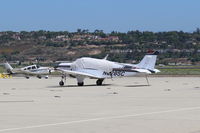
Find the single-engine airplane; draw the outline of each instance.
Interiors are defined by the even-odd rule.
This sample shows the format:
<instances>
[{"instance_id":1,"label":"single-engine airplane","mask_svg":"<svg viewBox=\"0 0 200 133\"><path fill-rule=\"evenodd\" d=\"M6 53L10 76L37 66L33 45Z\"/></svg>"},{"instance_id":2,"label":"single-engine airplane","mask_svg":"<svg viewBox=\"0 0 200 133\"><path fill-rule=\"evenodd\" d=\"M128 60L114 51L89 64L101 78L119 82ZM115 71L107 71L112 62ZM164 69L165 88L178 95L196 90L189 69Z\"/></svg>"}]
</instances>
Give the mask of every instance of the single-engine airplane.
<instances>
[{"instance_id":1,"label":"single-engine airplane","mask_svg":"<svg viewBox=\"0 0 200 133\"><path fill-rule=\"evenodd\" d=\"M50 75L53 71L54 73L54 69L49 67L41 67L38 65L32 65L21 68L17 69L19 68L14 68L7 62L5 63L4 64L5 68L7 72L7 74L12 75L18 75L20 74L25 75L25 76L28 80L30 76L35 76L40 79L42 78L43 75L47 80L49 73Z\"/></svg>"},{"instance_id":2,"label":"single-engine airplane","mask_svg":"<svg viewBox=\"0 0 200 133\"><path fill-rule=\"evenodd\" d=\"M128 77L138 75L145 75L148 83L149 84L148 80L146 75L154 73L161 72L157 69L155 69L155 65L157 56L159 53L158 51L152 52L145 55L141 62L138 64L132 64L120 63L109 61L107 59L107 55L104 59L100 59L85 57L79 58L74 61L75 62L69 63L60 63L57 67L56 65L55 69L63 74L62 77L61 81L59 83L60 86L64 86L64 84L66 81L66 77L72 77L77 79L77 83L79 87L84 85L84 79L87 78L97 79L96 84L97 85L102 85L103 81L108 78L123 77Z\"/></svg>"}]
</instances>

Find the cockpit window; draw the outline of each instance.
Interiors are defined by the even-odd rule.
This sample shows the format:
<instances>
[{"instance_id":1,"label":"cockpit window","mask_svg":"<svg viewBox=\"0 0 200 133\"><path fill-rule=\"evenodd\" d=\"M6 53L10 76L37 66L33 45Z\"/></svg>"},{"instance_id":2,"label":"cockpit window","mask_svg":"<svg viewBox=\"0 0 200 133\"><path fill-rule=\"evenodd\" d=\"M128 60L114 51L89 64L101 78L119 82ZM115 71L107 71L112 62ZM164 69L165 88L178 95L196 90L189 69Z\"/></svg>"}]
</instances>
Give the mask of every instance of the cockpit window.
<instances>
[{"instance_id":1,"label":"cockpit window","mask_svg":"<svg viewBox=\"0 0 200 133\"><path fill-rule=\"evenodd\" d=\"M36 66L32 66L32 69L36 69Z\"/></svg>"}]
</instances>

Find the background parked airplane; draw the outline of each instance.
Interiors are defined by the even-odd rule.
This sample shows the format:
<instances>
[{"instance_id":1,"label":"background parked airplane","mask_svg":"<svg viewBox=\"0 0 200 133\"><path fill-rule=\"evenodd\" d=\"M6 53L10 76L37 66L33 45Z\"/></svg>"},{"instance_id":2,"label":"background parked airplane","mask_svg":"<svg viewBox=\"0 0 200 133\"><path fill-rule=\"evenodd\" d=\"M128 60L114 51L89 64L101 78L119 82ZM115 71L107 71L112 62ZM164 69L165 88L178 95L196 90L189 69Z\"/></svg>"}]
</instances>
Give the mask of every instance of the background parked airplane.
<instances>
[{"instance_id":1,"label":"background parked airplane","mask_svg":"<svg viewBox=\"0 0 200 133\"><path fill-rule=\"evenodd\" d=\"M25 76L28 80L29 76L35 76L39 78L40 80L42 77L43 76L46 78L48 78L48 75L52 73L53 72L54 72L53 68L47 67L41 67L38 65L32 65L17 69L18 68L14 68L7 62L5 63L4 64L4 65L8 74L16 75L17 74L21 74L25 75Z\"/></svg>"},{"instance_id":2,"label":"background parked airplane","mask_svg":"<svg viewBox=\"0 0 200 133\"><path fill-rule=\"evenodd\" d=\"M67 76L72 77L77 79L77 83L79 87L84 85L84 79L86 78L90 78L97 79L96 84L97 85L102 85L102 83L106 78L125 77L139 75L145 75L160 72L160 71L154 68L155 66L157 55L160 53L157 51L149 53L145 55L141 62L138 64L132 64L120 63L109 61L108 62L107 57L103 59L98 59L86 57L80 58L71 63L61 63L57 66L54 68L59 71L63 74L61 81L59 83L60 86L63 86Z\"/></svg>"}]
</instances>

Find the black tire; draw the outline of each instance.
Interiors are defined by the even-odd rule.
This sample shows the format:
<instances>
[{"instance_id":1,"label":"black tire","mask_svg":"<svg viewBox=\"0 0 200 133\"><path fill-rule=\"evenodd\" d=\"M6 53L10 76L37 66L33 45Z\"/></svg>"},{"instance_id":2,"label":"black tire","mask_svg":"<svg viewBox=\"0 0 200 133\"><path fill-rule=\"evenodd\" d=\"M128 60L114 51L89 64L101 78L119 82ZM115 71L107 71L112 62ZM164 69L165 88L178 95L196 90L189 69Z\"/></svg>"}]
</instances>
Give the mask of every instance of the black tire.
<instances>
[{"instance_id":1,"label":"black tire","mask_svg":"<svg viewBox=\"0 0 200 133\"><path fill-rule=\"evenodd\" d=\"M96 82L96 85L101 86L103 81L102 79L98 79Z\"/></svg>"},{"instance_id":2,"label":"black tire","mask_svg":"<svg viewBox=\"0 0 200 133\"><path fill-rule=\"evenodd\" d=\"M78 84L77 82L78 86L83 86L84 84L84 82L78 82Z\"/></svg>"},{"instance_id":3,"label":"black tire","mask_svg":"<svg viewBox=\"0 0 200 133\"><path fill-rule=\"evenodd\" d=\"M59 84L60 86L64 86L64 82L62 81L60 81Z\"/></svg>"}]
</instances>

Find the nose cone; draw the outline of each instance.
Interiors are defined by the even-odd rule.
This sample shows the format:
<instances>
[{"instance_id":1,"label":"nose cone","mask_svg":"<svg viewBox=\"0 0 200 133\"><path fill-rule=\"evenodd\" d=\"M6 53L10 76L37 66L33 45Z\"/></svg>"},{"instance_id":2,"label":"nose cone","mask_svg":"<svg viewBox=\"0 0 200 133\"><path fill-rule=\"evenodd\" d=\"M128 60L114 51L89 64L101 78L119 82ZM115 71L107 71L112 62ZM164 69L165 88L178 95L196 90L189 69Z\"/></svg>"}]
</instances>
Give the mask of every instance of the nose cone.
<instances>
[{"instance_id":1,"label":"nose cone","mask_svg":"<svg viewBox=\"0 0 200 133\"><path fill-rule=\"evenodd\" d=\"M54 68L49 68L48 71L49 69L49 74L52 74L50 73L55 72Z\"/></svg>"}]
</instances>

